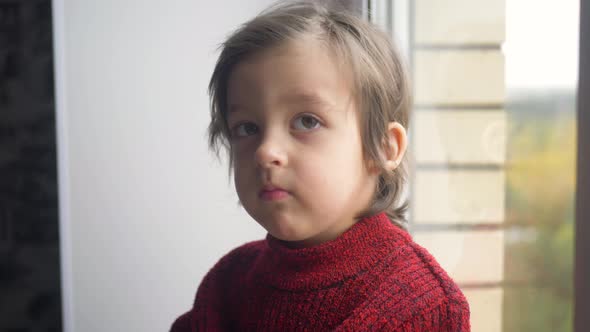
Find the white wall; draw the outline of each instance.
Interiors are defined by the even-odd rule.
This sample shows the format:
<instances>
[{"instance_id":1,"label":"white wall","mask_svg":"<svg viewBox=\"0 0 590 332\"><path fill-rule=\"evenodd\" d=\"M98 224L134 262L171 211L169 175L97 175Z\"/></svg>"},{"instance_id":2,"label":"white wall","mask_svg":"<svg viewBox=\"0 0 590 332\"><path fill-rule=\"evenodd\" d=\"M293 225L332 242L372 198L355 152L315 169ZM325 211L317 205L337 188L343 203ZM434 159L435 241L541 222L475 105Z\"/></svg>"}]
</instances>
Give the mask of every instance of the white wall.
<instances>
[{"instance_id":1,"label":"white wall","mask_svg":"<svg viewBox=\"0 0 590 332\"><path fill-rule=\"evenodd\" d=\"M237 197L227 177L226 165L218 163L208 151L205 136L209 116L207 85L217 54L216 47L231 30L269 4L270 0L243 1L235 0L217 1L59 0L53 2L55 45L62 267L65 331L166 331L176 316L190 308L197 286L208 269L228 250L246 241L261 238L266 233L237 206Z\"/></svg>"}]
</instances>

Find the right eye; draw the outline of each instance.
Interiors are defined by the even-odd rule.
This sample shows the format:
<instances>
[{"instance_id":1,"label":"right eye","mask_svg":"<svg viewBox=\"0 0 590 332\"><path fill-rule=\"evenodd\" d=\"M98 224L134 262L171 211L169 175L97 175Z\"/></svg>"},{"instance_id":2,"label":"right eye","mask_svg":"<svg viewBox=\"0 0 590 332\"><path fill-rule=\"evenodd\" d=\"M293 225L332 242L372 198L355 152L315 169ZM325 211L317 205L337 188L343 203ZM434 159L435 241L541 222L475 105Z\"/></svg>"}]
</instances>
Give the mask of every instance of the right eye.
<instances>
[{"instance_id":1,"label":"right eye","mask_svg":"<svg viewBox=\"0 0 590 332\"><path fill-rule=\"evenodd\" d=\"M245 137L249 136L254 135L259 132L258 131L258 127L253 123L249 122L245 122L237 125L233 128L232 132L232 136L237 137Z\"/></svg>"}]
</instances>

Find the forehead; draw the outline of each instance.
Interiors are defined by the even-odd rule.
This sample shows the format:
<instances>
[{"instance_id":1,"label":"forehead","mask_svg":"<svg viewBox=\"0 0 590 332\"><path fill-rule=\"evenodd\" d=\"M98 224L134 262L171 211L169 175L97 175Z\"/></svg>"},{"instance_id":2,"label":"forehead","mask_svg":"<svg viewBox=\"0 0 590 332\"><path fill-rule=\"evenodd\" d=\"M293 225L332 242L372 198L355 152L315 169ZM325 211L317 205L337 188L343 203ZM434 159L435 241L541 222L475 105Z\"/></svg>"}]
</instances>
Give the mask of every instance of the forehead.
<instances>
[{"instance_id":1,"label":"forehead","mask_svg":"<svg viewBox=\"0 0 590 332\"><path fill-rule=\"evenodd\" d=\"M287 91L276 98L276 102L286 106L292 105L297 107L297 105L312 108L316 108L329 109L335 107L333 100L330 95L322 95L319 91L304 90L299 91ZM230 114L238 112L248 107L248 103L252 100L245 100L237 98L229 102L228 109L228 113Z\"/></svg>"},{"instance_id":2,"label":"forehead","mask_svg":"<svg viewBox=\"0 0 590 332\"><path fill-rule=\"evenodd\" d=\"M316 105L335 103L341 100L348 100L352 94L352 77L350 69L335 57L335 52L331 51L324 43L314 38L301 38L268 49L251 56L238 63L233 69L229 77L227 89L228 106L237 105L281 102L288 103L301 103Z\"/></svg>"}]
</instances>

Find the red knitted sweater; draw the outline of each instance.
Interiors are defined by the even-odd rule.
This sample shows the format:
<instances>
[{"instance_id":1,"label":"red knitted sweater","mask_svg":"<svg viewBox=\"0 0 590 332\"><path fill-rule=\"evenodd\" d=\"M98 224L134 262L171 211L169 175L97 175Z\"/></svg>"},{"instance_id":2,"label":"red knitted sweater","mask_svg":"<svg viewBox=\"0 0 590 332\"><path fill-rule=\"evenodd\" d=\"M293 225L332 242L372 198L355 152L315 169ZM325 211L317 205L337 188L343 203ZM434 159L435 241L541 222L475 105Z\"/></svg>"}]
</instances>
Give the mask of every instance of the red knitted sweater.
<instances>
[{"instance_id":1,"label":"red knitted sweater","mask_svg":"<svg viewBox=\"0 0 590 332\"><path fill-rule=\"evenodd\" d=\"M426 250L413 242L409 234L391 223L383 213L359 221L337 239L311 248L290 249L268 234L265 240L248 243L230 252L211 269L200 285L192 309L177 319L172 326L171 332L218 331L323 331L327 330L346 331L470 331L468 303L458 287Z\"/></svg>"}]
</instances>

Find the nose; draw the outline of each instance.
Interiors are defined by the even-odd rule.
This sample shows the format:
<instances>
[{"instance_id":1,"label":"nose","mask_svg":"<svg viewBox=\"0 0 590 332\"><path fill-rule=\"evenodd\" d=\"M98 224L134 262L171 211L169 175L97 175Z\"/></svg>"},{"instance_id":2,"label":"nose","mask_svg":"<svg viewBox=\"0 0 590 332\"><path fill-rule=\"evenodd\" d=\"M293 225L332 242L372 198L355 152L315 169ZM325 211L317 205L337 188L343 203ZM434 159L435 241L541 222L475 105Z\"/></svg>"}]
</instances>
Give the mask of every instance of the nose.
<instances>
[{"instance_id":1,"label":"nose","mask_svg":"<svg viewBox=\"0 0 590 332\"><path fill-rule=\"evenodd\" d=\"M283 167L287 165L287 154L284 145L279 137L267 134L260 143L255 153L256 162L263 168Z\"/></svg>"}]
</instances>

